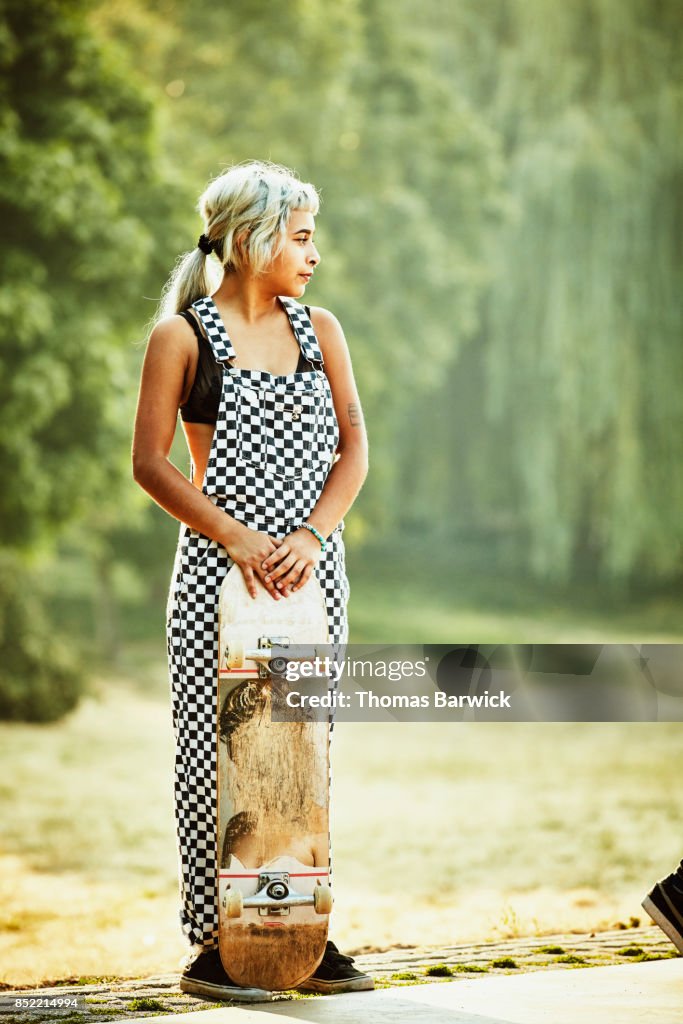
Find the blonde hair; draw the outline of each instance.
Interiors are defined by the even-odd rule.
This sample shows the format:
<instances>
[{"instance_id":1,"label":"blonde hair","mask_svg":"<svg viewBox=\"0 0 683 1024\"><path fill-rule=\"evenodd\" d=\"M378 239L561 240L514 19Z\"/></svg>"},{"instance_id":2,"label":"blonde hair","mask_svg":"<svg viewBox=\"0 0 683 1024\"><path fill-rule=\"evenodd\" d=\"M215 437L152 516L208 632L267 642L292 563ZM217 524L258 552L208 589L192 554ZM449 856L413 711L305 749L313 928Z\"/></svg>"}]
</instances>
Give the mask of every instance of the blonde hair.
<instances>
[{"instance_id":1,"label":"blonde hair","mask_svg":"<svg viewBox=\"0 0 683 1024\"><path fill-rule=\"evenodd\" d=\"M250 269L257 274L262 274L283 249L288 221L293 210L302 210L317 214L320 202L318 193L312 184L301 182L287 167L266 161L247 161L233 166L211 181L199 199L198 208L204 222L204 235L212 245L215 256L226 271ZM215 262L199 248L195 248L180 256L163 292L160 307L160 317L180 312L197 300L209 294L218 284Z\"/></svg>"}]
</instances>

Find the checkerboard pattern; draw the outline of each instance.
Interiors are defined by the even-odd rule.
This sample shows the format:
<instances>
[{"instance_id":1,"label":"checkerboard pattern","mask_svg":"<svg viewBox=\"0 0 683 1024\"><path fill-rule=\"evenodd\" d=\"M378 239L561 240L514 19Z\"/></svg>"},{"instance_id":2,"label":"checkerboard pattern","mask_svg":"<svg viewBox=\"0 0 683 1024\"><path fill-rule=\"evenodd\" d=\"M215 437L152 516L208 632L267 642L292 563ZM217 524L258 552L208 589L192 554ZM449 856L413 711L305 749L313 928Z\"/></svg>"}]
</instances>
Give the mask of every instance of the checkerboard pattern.
<instances>
[{"instance_id":1,"label":"checkerboard pattern","mask_svg":"<svg viewBox=\"0 0 683 1024\"><path fill-rule=\"evenodd\" d=\"M242 371L229 366L224 376L223 394L204 483L204 492L216 505L245 524L281 540L310 515L324 485L338 442L338 426L317 340L304 308L288 299L281 299L304 356L318 367L312 371L280 378L260 371ZM216 542L182 524L167 606L167 641L172 698L172 715L176 740L175 801L181 889L181 926L190 943L210 948L217 944L217 887L215 817L216 756L215 743L215 691L217 675L217 611L219 591L226 573L235 565L225 549ZM326 601L331 643L344 645L348 634L346 610L349 592L345 568L342 522L329 539L315 570ZM234 359L234 350L214 303L208 298L194 304L218 361Z\"/></svg>"},{"instance_id":2,"label":"checkerboard pattern","mask_svg":"<svg viewBox=\"0 0 683 1024\"><path fill-rule=\"evenodd\" d=\"M286 376L275 376L264 371L244 370L231 366L229 360L236 358L233 346L212 299L206 298L195 303L193 307L201 321L217 361L228 362L223 378L223 394L208 464L204 491L223 503L242 505L268 518L284 517L291 521L306 519L315 505L326 479L339 442L339 432L328 380L324 372L322 356L310 321L303 307L289 299L281 299L302 352L316 369Z\"/></svg>"}]
</instances>

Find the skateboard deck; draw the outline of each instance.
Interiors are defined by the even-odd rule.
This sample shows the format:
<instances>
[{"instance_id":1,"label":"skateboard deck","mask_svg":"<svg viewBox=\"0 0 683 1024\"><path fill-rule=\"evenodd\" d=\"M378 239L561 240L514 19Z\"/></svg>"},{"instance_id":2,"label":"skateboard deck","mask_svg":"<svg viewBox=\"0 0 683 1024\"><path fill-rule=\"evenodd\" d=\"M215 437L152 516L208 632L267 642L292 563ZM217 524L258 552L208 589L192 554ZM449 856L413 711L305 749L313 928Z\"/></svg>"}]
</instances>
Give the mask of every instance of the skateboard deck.
<instances>
[{"instance_id":1,"label":"skateboard deck","mask_svg":"<svg viewBox=\"0 0 683 1024\"><path fill-rule=\"evenodd\" d=\"M258 596L252 600L237 565L226 575L219 597L219 659L217 719L219 953L225 969L236 984L278 991L297 986L314 972L324 954L332 899L329 885L329 725L327 720L271 721L273 702L278 703L278 681L268 673L271 646L274 654L291 644L307 644L308 657L317 644L322 655L329 636L324 598L316 577L311 577L302 589L276 602L258 581Z\"/></svg>"}]
</instances>

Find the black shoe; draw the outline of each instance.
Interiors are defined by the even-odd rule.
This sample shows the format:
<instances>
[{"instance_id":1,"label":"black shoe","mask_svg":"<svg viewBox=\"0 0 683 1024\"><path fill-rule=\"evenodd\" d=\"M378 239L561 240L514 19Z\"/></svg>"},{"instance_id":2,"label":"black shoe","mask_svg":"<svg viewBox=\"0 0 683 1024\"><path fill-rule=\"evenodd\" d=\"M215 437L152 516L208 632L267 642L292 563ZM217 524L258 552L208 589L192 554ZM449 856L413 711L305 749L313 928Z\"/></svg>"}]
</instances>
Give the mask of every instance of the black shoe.
<instances>
[{"instance_id":1,"label":"black shoe","mask_svg":"<svg viewBox=\"0 0 683 1024\"><path fill-rule=\"evenodd\" d=\"M223 968L217 948L201 952L187 963L180 978L180 988L182 992L211 999L240 1002L263 1002L272 1000L272 993L262 989L241 987L232 980Z\"/></svg>"},{"instance_id":2,"label":"black shoe","mask_svg":"<svg viewBox=\"0 0 683 1024\"><path fill-rule=\"evenodd\" d=\"M339 952L334 942L328 941L323 959L313 975L298 987L299 991L331 994L374 989L374 980L368 975L360 972L352 966L354 962L352 958Z\"/></svg>"},{"instance_id":3,"label":"black shoe","mask_svg":"<svg viewBox=\"0 0 683 1024\"><path fill-rule=\"evenodd\" d=\"M683 876L680 871L657 883L641 903L644 909L678 949L679 953L683 954Z\"/></svg>"}]
</instances>

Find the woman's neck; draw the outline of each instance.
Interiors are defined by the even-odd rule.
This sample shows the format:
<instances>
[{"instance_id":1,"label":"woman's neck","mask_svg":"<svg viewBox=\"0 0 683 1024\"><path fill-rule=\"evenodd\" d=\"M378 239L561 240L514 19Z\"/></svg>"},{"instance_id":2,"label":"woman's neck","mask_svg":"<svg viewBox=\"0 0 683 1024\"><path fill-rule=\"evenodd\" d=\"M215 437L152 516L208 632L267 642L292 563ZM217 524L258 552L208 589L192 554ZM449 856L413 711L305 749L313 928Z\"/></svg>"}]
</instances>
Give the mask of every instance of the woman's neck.
<instances>
[{"instance_id":1,"label":"woman's neck","mask_svg":"<svg viewBox=\"0 0 683 1024\"><path fill-rule=\"evenodd\" d=\"M212 297L219 308L230 310L233 316L237 315L246 324L255 324L272 316L279 308L278 300L267 277L257 277L253 274L235 271L226 271L219 287Z\"/></svg>"}]
</instances>

